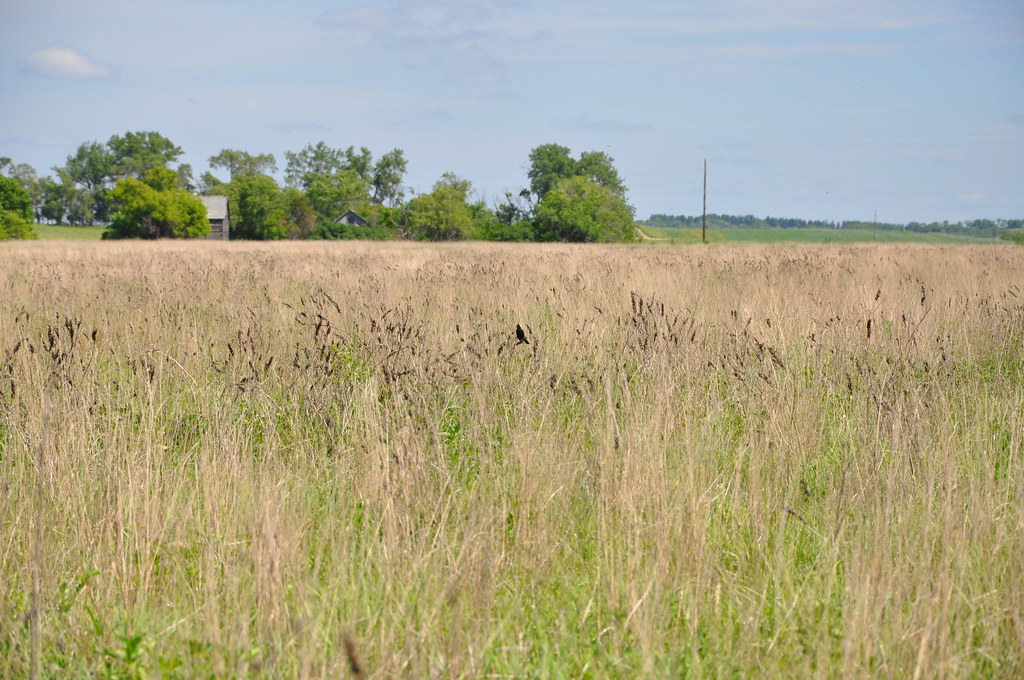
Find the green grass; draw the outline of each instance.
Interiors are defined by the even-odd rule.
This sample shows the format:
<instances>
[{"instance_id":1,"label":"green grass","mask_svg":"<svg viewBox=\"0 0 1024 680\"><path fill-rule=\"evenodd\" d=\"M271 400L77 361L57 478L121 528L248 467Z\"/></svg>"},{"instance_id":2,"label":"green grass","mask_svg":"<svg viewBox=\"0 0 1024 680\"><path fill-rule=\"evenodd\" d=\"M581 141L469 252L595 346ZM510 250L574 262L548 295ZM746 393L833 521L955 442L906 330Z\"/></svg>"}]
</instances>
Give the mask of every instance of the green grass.
<instances>
[{"instance_id":1,"label":"green grass","mask_svg":"<svg viewBox=\"0 0 1024 680\"><path fill-rule=\"evenodd\" d=\"M923 233L904 231L881 231L850 229L819 229L815 228L789 229L772 228L758 229L731 228L718 230L712 229L707 230L708 241L712 243L823 243L917 243L940 244L970 244L995 243L997 239L969 237L942 233ZM701 241L701 229L663 229L643 226L643 230L652 238L665 239L675 243L695 243Z\"/></svg>"},{"instance_id":2,"label":"green grass","mask_svg":"<svg viewBox=\"0 0 1024 680\"><path fill-rule=\"evenodd\" d=\"M74 240L79 241L86 240L90 241L95 240L100 240L105 227L101 225L97 226L79 226L59 225L37 224L33 227L40 240Z\"/></svg>"},{"instance_id":3,"label":"green grass","mask_svg":"<svg viewBox=\"0 0 1024 680\"><path fill-rule=\"evenodd\" d=\"M1019 294L1024 247L924 245L645 247L552 244L226 243L164 240L0 248L0 678L349 678L353 655L372 678L1024 678L1021 604L1024 600L1024 302ZM516 344L516 323L525 328L531 344Z\"/></svg>"}]
</instances>

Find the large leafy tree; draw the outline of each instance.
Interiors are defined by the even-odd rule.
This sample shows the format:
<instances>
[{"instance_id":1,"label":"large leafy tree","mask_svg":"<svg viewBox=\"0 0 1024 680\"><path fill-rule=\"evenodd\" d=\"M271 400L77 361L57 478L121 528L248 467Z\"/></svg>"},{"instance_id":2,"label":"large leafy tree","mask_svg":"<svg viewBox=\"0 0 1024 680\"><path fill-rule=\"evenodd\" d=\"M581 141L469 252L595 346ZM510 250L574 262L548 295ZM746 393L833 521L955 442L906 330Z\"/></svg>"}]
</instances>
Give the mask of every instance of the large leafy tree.
<instances>
[{"instance_id":1,"label":"large leafy tree","mask_svg":"<svg viewBox=\"0 0 1024 680\"><path fill-rule=\"evenodd\" d=\"M306 190L313 181L319 177L334 175L345 169L345 160L343 151L329 147L325 142L321 141L314 145L308 145L298 152L285 151L286 163L285 177L288 185Z\"/></svg>"},{"instance_id":2,"label":"large leafy tree","mask_svg":"<svg viewBox=\"0 0 1024 680\"><path fill-rule=\"evenodd\" d=\"M595 151L581 152L580 157L576 164L575 175L586 177L598 185L606 188L620 198L625 199L626 188L614 165L614 159L605 152Z\"/></svg>"},{"instance_id":3,"label":"large leafy tree","mask_svg":"<svg viewBox=\"0 0 1024 680\"><path fill-rule=\"evenodd\" d=\"M285 211L289 238L309 238L317 227L317 215L313 210L306 195L294 187L285 187L282 192L282 199Z\"/></svg>"},{"instance_id":4,"label":"large leafy tree","mask_svg":"<svg viewBox=\"0 0 1024 680\"><path fill-rule=\"evenodd\" d=\"M369 198L365 182L352 170L346 169L335 173L311 177L305 193L310 206L317 216L321 224L330 223L351 206L357 206L368 202Z\"/></svg>"},{"instance_id":5,"label":"large leafy tree","mask_svg":"<svg viewBox=\"0 0 1024 680\"><path fill-rule=\"evenodd\" d=\"M447 172L434 186L431 193L420 195L408 202L408 221L412 236L417 239L438 241L451 240L463 240L472 236L474 228L473 214L467 202L467 198L471 190L470 182Z\"/></svg>"},{"instance_id":6,"label":"large leafy tree","mask_svg":"<svg viewBox=\"0 0 1024 680\"><path fill-rule=\"evenodd\" d=\"M105 187L111 180L115 173L114 156L106 145L94 141L81 144L74 154L68 156L64 169L65 174L75 183L91 191Z\"/></svg>"},{"instance_id":7,"label":"large leafy tree","mask_svg":"<svg viewBox=\"0 0 1024 680\"><path fill-rule=\"evenodd\" d=\"M395 148L383 155L373 167L371 175L372 193L372 198L375 203L394 207L403 199L402 180L407 170L407 162L401 149Z\"/></svg>"},{"instance_id":8,"label":"large leafy tree","mask_svg":"<svg viewBox=\"0 0 1024 680\"><path fill-rule=\"evenodd\" d=\"M365 145L356 151L353 146L349 146L343 153L343 168L354 171L357 175L365 181L369 181L374 168L373 165L373 157L371 152Z\"/></svg>"},{"instance_id":9,"label":"large leafy tree","mask_svg":"<svg viewBox=\"0 0 1024 680\"><path fill-rule=\"evenodd\" d=\"M33 213L32 200L27 190L19 184L18 180L8 177L0 176L0 239L17 238L34 238L34 233L32 229Z\"/></svg>"},{"instance_id":10,"label":"large leafy tree","mask_svg":"<svg viewBox=\"0 0 1024 680\"><path fill-rule=\"evenodd\" d=\"M528 175L530 186L521 192L522 197L539 202L563 180L578 176L590 179L593 183L606 188L621 198L625 198L625 188L614 166L614 158L603 152L582 152L579 159L574 159L569 148L555 144L546 144L537 147L531 151Z\"/></svg>"},{"instance_id":11,"label":"large leafy tree","mask_svg":"<svg viewBox=\"0 0 1024 680\"><path fill-rule=\"evenodd\" d=\"M576 175L576 162L571 155L571 150L567 147L556 144L544 144L533 149L529 155L530 165L527 176L530 182L529 189L524 189L522 193L524 198L532 196L535 201L540 201L559 181Z\"/></svg>"},{"instance_id":12,"label":"large leafy tree","mask_svg":"<svg viewBox=\"0 0 1024 680\"><path fill-rule=\"evenodd\" d=\"M0 176L0 210L10 212L27 221L31 221L33 217L33 207L31 198L27 190L15 179L10 177Z\"/></svg>"},{"instance_id":13,"label":"large leafy tree","mask_svg":"<svg viewBox=\"0 0 1024 680\"><path fill-rule=\"evenodd\" d=\"M100 203L100 215L105 219L109 217L109 189L102 187L92 191L75 182L65 169L55 168L60 184L60 195L63 206L63 213L67 222L73 225L95 224L99 219L96 214L96 206Z\"/></svg>"},{"instance_id":14,"label":"large leafy tree","mask_svg":"<svg viewBox=\"0 0 1024 680\"><path fill-rule=\"evenodd\" d=\"M312 194L323 194L326 186L331 184L349 186L352 177L356 177L365 185L358 201L395 207L403 199L402 182L407 166L407 162L401 149L392 149L374 163L372 153L364 146L357 151L351 146L344 150L331 148L322 140L315 145L309 145L297 152L285 152L287 163L285 174L287 184L310 193L310 200L319 214L323 201ZM323 178L331 178L325 186ZM355 199L347 199L351 204Z\"/></svg>"},{"instance_id":15,"label":"large leafy tree","mask_svg":"<svg viewBox=\"0 0 1024 680\"><path fill-rule=\"evenodd\" d=\"M55 181L50 177L44 177L39 182L41 197L40 215L42 219L59 224L63 222L67 213L67 198L64 183Z\"/></svg>"},{"instance_id":16,"label":"large leafy tree","mask_svg":"<svg viewBox=\"0 0 1024 680\"><path fill-rule=\"evenodd\" d=\"M229 173L229 182L238 177L256 175L263 175L276 172L277 168L275 157L271 154L262 154L252 155L245 151L230 149L223 149L216 155L210 157L208 161L211 167L226 169Z\"/></svg>"},{"instance_id":17,"label":"large leafy tree","mask_svg":"<svg viewBox=\"0 0 1024 680\"><path fill-rule=\"evenodd\" d=\"M178 176L175 171L161 167L154 167L146 171L140 180L133 177L122 179L109 193L109 199L114 208L111 223L104 233L104 238L145 238L180 237L191 238L210 234L210 227L203 202L178 185Z\"/></svg>"},{"instance_id":18,"label":"large leafy tree","mask_svg":"<svg viewBox=\"0 0 1024 680\"><path fill-rule=\"evenodd\" d=\"M68 156L65 166L53 168L64 187L64 215L71 224L106 222L110 219L109 191L117 180L131 177L140 180L147 171L156 168L167 168L177 162L184 151L158 132L141 131L114 135L104 144L94 141L81 144L74 154ZM182 164L177 171L181 182L187 181L191 175L191 167Z\"/></svg>"},{"instance_id":19,"label":"large leafy tree","mask_svg":"<svg viewBox=\"0 0 1024 680\"><path fill-rule=\"evenodd\" d=\"M183 154L183 150L161 134L151 131L129 132L122 136L113 135L107 143L112 159L114 177L133 177L141 179L146 172L155 168L165 168L174 163Z\"/></svg>"},{"instance_id":20,"label":"large leafy tree","mask_svg":"<svg viewBox=\"0 0 1024 680\"><path fill-rule=\"evenodd\" d=\"M42 185L41 180L38 176L34 167L25 163L12 164L8 159L1 159L8 161L7 166L7 174L18 182L28 193L32 202L34 219L37 221L41 218L42 196Z\"/></svg>"},{"instance_id":21,"label":"large leafy tree","mask_svg":"<svg viewBox=\"0 0 1024 680\"><path fill-rule=\"evenodd\" d=\"M601 242L632 241L636 239L633 209L609 187L600 185L588 177L576 176L561 181L546 193L536 208L533 223L538 239L546 241Z\"/></svg>"},{"instance_id":22,"label":"large leafy tree","mask_svg":"<svg viewBox=\"0 0 1024 680\"><path fill-rule=\"evenodd\" d=\"M113 184L116 173L114 156L106 145L94 141L81 144L73 155L68 155L65 166L53 168L65 187L66 214L74 214L73 223L93 223L97 221L104 222L109 219L109 208L107 193ZM81 196L76 191L76 187L81 189Z\"/></svg>"},{"instance_id":23,"label":"large leafy tree","mask_svg":"<svg viewBox=\"0 0 1024 680\"><path fill-rule=\"evenodd\" d=\"M285 198L274 179L266 175L252 174L243 174L235 179L227 186L232 218L231 239L273 240L286 238L289 234L288 214Z\"/></svg>"}]
</instances>

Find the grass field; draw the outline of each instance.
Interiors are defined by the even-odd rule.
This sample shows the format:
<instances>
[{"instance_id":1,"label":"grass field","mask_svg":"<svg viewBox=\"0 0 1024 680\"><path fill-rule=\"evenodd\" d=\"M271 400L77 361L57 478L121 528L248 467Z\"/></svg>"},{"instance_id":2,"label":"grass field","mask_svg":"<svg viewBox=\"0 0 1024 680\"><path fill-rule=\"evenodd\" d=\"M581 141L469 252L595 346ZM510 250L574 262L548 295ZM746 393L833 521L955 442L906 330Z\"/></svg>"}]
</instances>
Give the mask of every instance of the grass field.
<instances>
[{"instance_id":1,"label":"grass field","mask_svg":"<svg viewBox=\"0 0 1024 680\"><path fill-rule=\"evenodd\" d=\"M713 243L752 243L756 244L787 243L827 244L880 243L978 244L997 244L995 239L966 237L951 234L860 230L852 229L738 229L708 230L708 242ZM100 240L105 226L61 226L36 224L34 228L40 240ZM697 229L661 229L644 227L642 232L650 238L676 244L701 243L701 231Z\"/></svg>"},{"instance_id":2,"label":"grass field","mask_svg":"<svg viewBox=\"0 0 1024 680\"><path fill-rule=\"evenodd\" d=\"M504 677L573 678L758 677L1015 678L1024 675L1024 251L1015 247L899 245L680 248L330 243L51 243L0 244L0 677ZM515 325L523 326L530 344L516 344Z\"/></svg>"},{"instance_id":3,"label":"grass field","mask_svg":"<svg viewBox=\"0 0 1024 680\"><path fill-rule=\"evenodd\" d=\"M774 228L754 229L731 228L717 230L711 229L707 230L708 243L806 243L810 244L897 243L959 244L988 244L997 243L996 239L971 237L940 233L922 233L907 231L880 231L853 229L833 229L799 228L790 229ZM644 232L651 237L681 244L700 243L702 239L701 229L667 229L644 227Z\"/></svg>"},{"instance_id":4,"label":"grass field","mask_svg":"<svg viewBox=\"0 0 1024 680\"><path fill-rule=\"evenodd\" d=\"M90 240L100 240L105 227L103 226L77 226L37 224L33 227L40 240L71 240L75 241Z\"/></svg>"}]
</instances>

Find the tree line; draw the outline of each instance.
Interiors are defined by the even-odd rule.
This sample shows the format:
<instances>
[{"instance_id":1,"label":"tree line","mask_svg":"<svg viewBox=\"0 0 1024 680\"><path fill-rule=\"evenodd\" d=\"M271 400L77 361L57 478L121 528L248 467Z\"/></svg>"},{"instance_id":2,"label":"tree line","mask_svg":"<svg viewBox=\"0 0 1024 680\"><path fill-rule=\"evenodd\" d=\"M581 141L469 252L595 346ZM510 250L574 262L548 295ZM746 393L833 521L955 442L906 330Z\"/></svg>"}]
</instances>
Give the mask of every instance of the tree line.
<instances>
[{"instance_id":1,"label":"tree line","mask_svg":"<svg viewBox=\"0 0 1024 680\"><path fill-rule=\"evenodd\" d=\"M913 221L905 224L857 220L835 221L806 220L794 218L765 217L761 218L749 215L708 214L706 218L707 226L713 229L744 228L754 229L775 228L796 228L862 229L888 231L936 232L970 236L999 237L1009 230L1024 229L1024 219L981 219L952 222L947 221L926 223ZM701 228L704 218L701 214L695 216L655 214L639 224L659 228Z\"/></svg>"},{"instance_id":2,"label":"tree line","mask_svg":"<svg viewBox=\"0 0 1024 680\"><path fill-rule=\"evenodd\" d=\"M179 162L184 150L157 132L147 131L114 135L105 143L92 141L81 144L64 165L52 168L56 176L40 177L31 166L0 158L0 168L28 199L20 203L21 218L31 232L31 221L75 225L104 224L104 238L196 237L210 233L201 194L228 196L231 224L230 238L264 240L292 238L547 241L615 242L635 240L634 209L627 201L625 186L608 154L585 151L575 158L568 146L543 144L529 152L528 187L517 193L509 192L489 206L475 191L470 180L446 172L428 192L408 195L403 182L408 164L403 151L397 147L377 157L366 147L332 148L322 141L284 154L284 185L274 179L279 167L273 154L224 149L207 160L212 170L194 178L191 166ZM365 225L339 224L335 219L351 208L365 220Z\"/></svg>"}]
</instances>

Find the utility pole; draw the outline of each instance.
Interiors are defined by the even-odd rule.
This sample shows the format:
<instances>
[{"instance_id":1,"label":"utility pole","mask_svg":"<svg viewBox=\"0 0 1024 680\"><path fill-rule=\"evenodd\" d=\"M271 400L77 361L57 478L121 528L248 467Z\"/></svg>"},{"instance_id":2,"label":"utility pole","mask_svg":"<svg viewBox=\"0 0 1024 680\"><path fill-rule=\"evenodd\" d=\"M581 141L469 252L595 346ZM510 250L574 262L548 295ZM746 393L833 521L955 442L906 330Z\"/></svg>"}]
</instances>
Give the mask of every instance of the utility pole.
<instances>
[{"instance_id":1,"label":"utility pole","mask_svg":"<svg viewBox=\"0 0 1024 680\"><path fill-rule=\"evenodd\" d=\"M707 188L707 160L705 157L704 162L704 174L703 197L702 229L702 242L706 245L706 210Z\"/></svg>"}]
</instances>

